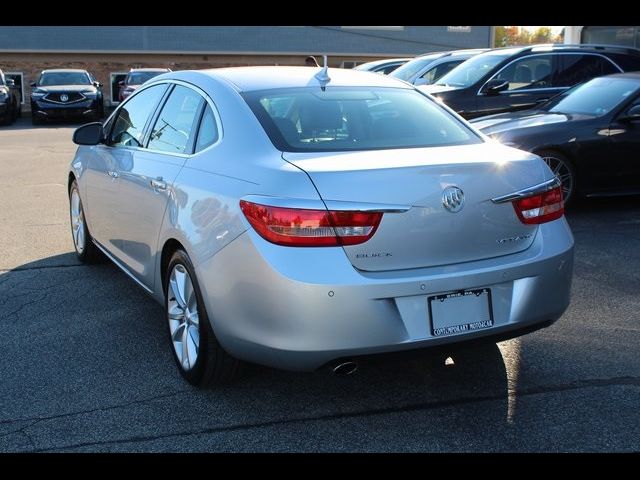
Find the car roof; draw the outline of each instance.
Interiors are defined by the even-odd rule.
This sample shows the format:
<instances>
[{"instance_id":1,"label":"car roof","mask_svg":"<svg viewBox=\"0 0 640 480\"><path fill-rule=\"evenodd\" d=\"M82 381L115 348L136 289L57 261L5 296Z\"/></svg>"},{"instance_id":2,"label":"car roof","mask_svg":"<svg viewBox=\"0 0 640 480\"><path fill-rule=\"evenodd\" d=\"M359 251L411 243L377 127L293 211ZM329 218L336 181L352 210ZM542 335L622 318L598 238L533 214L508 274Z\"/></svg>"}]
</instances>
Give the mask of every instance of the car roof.
<instances>
[{"instance_id":1,"label":"car roof","mask_svg":"<svg viewBox=\"0 0 640 480\"><path fill-rule=\"evenodd\" d=\"M42 73L54 73L71 72L75 72L88 73L87 70L81 69L45 69L47 70L42 70Z\"/></svg>"},{"instance_id":2,"label":"car roof","mask_svg":"<svg viewBox=\"0 0 640 480\"><path fill-rule=\"evenodd\" d=\"M167 68L133 68L131 69L130 69L129 73L136 72L168 72L171 70Z\"/></svg>"},{"instance_id":3,"label":"car roof","mask_svg":"<svg viewBox=\"0 0 640 480\"><path fill-rule=\"evenodd\" d=\"M530 53L555 51L574 52L586 51L589 52L626 53L636 55L640 55L640 50L635 48L619 45L593 44L535 44L533 45L504 47L487 50L482 54L509 53L516 54L524 52Z\"/></svg>"},{"instance_id":4,"label":"car roof","mask_svg":"<svg viewBox=\"0 0 640 480\"><path fill-rule=\"evenodd\" d=\"M617 73L604 76L607 78L620 78L631 79L640 81L640 72L626 72L624 73ZM595 77L598 78L605 78L603 77Z\"/></svg>"},{"instance_id":5,"label":"car roof","mask_svg":"<svg viewBox=\"0 0 640 480\"><path fill-rule=\"evenodd\" d=\"M224 80L231 84L239 91L247 91L314 86L322 86L316 75L323 69L317 67L267 66L256 66L254 67L238 67L201 70L199 72L218 79ZM349 69L329 68L328 73L330 80L327 85L334 86L356 86L409 88L413 87L399 80L372 72Z\"/></svg>"},{"instance_id":6,"label":"car roof","mask_svg":"<svg viewBox=\"0 0 640 480\"><path fill-rule=\"evenodd\" d=\"M382 65L388 63L405 62L409 61L413 59L413 57L407 57L403 58L391 58L379 60L372 61L360 64L358 67L367 66L375 66Z\"/></svg>"}]
</instances>

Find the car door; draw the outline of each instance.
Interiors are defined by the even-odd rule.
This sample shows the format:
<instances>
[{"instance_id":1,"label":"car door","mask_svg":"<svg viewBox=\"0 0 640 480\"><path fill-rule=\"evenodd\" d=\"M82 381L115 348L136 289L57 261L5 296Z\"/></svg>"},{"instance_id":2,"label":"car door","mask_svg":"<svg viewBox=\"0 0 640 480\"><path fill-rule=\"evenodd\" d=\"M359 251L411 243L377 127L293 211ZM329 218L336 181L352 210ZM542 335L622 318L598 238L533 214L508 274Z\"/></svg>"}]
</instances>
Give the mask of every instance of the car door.
<instances>
[{"instance_id":1,"label":"car door","mask_svg":"<svg viewBox=\"0 0 640 480\"><path fill-rule=\"evenodd\" d=\"M629 106L625 108L617 115L613 119L609 127L609 143L608 162L611 168L613 179L611 187L628 190L640 190L640 120L623 119L633 107L635 111L640 105L640 97L636 96Z\"/></svg>"},{"instance_id":2,"label":"car door","mask_svg":"<svg viewBox=\"0 0 640 480\"><path fill-rule=\"evenodd\" d=\"M173 193L173 183L188 156L192 153L194 140L201 111L205 102L201 94L191 87L179 83L173 85L171 90L152 120L146 140L146 147L136 150L133 154L133 160L127 168L122 170L119 179L120 219L125 257L131 273L140 281L150 289L155 289L154 283L158 236L169 198Z\"/></svg>"},{"instance_id":3,"label":"car door","mask_svg":"<svg viewBox=\"0 0 640 480\"><path fill-rule=\"evenodd\" d=\"M556 55L550 54L535 54L519 58L507 64L488 80L503 80L509 83L506 89L495 93L487 93L483 85L478 94L478 111L476 116L486 115L531 108L545 101L565 89L557 87L553 83L555 65L554 60Z\"/></svg>"},{"instance_id":4,"label":"car door","mask_svg":"<svg viewBox=\"0 0 640 480\"><path fill-rule=\"evenodd\" d=\"M157 85L142 91L118 108L105 126L105 143L88 148L87 169L84 174L86 186L85 194L88 223L92 236L118 259L124 260L123 216L122 208L124 203L120 195L120 175L133 167L135 153L142 145L146 126L168 86L164 85Z\"/></svg>"}]
</instances>

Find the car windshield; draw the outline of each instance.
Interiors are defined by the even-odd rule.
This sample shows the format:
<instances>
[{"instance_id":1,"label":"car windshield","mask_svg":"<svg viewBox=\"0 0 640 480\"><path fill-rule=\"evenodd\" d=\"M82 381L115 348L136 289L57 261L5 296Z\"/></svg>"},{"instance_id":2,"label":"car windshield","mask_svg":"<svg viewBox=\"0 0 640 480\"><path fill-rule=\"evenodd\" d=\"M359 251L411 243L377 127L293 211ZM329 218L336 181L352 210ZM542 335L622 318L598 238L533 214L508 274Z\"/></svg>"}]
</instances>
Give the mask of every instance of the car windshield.
<instances>
[{"instance_id":1,"label":"car windshield","mask_svg":"<svg viewBox=\"0 0 640 480\"><path fill-rule=\"evenodd\" d=\"M157 76L165 72L152 71L154 72L133 72L128 74L125 81L125 85L140 85L148 80Z\"/></svg>"},{"instance_id":2,"label":"car windshield","mask_svg":"<svg viewBox=\"0 0 640 480\"><path fill-rule=\"evenodd\" d=\"M580 114L599 116L607 114L622 102L639 90L640 82L627 78L599 77L577 86L548 102L542 109L553 113Z\"/></svg>"},{"instance_id":3,"label":"car windshield","mask_svg":"<svg viewBox=\"0 0 640 480\"><path fill-rule=\"evenodd\" d=\"M440 53L436 55L429 55L421 57L416 58L406 63L390 73L390 76L406 81L408 81L426 66L441 56Z\"/></svg>"},{"instance_id":4,"label":"car windshield","mask_svg":"<svg viewBox=\"0 0 640 480\"><path fill-rule=\"evenodd\" d=\"M436 85L441 85L465 88L472 85L489 72L497 65L513 54L513 51L500 51L496 52L489 52L475 56L470 59L465 61L439 79Z\"/></svg>"},{"instance_id":5,"label":"car windshield","mask_svg":"<svg viewBox=\"0 0 640 480\"><path fill-rule=\"evenodd\" d=\"M349 151L453 145L460 145L483 142L474 132L431 99L412 89L367 87L329 87L324 91L317 87L293 88L250 92L242 94L273 143L279 150L295 152L330 151Z\"/></svg>"},{"instance_id":6,"label":"car windshield","mask_svg":"<svg viewBox=\"0 0 640 480\"><path fill-rule=\"evenodd\" d=\"M37 83L38 86L74 85L90 85L91 83L90 79L87 73L83 72L44 72L40 77Z\"/></svg>"}]
</instances>

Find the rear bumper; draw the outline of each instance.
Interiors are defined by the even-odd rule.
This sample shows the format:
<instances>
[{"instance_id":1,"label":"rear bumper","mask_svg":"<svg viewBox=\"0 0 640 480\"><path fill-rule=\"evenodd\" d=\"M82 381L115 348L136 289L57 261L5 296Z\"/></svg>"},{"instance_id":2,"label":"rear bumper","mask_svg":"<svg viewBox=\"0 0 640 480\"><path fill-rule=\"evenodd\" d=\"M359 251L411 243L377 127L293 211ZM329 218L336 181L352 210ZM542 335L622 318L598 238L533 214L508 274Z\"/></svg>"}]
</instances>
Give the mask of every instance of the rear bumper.
<instances>
[{"instance_id":1,"label":"rear bumper","mask_svg":"<svg viewBox=\"0 0 640 480\"><path fill-rule=\"evenodd\" d=\"M558 319L568 306L573 268L573 237L564 218L541 226L531 247L521 253L480 261L447 266L387 272L361 272L352 267L342 248L293 248L276 246L265 241L252 230L247 231L209 260L195 266L212 326L221 344L229 353L244 360L290 370L313 370L337 359L447 345L475 339L499 336L511 337L549 324ZM427 299L431 295L477 288L491 288L494 323L492 327L441 337L433 337Z\"/></svg>"}]
</instances>

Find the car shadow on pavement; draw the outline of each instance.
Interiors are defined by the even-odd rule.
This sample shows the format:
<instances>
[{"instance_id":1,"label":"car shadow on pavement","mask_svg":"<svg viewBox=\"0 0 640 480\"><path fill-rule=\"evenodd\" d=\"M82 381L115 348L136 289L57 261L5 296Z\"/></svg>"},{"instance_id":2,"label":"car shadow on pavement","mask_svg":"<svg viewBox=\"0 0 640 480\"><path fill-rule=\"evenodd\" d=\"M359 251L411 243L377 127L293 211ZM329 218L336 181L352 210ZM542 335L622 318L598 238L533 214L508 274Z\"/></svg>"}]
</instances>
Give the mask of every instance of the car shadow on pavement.
<instances>
[{"instance_id":1,"label":"car shadow on pavement","mask_svg":"<svg viewBox=\"0 0 640 480\"><path fill-rule=\"evenodd\" d=\"M15 121L12 125L0 127L0 131L43 129L60 128L77 128L85 124L91 122L86 120L71 121L65 120L57 120L47 121L41 124L33 125L30 117L26 117L24 115Z\"/></svg>"}]
</instances>

